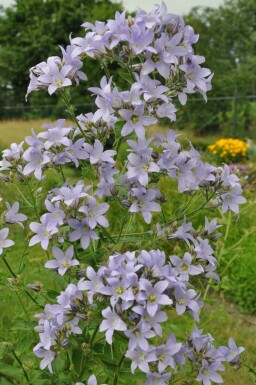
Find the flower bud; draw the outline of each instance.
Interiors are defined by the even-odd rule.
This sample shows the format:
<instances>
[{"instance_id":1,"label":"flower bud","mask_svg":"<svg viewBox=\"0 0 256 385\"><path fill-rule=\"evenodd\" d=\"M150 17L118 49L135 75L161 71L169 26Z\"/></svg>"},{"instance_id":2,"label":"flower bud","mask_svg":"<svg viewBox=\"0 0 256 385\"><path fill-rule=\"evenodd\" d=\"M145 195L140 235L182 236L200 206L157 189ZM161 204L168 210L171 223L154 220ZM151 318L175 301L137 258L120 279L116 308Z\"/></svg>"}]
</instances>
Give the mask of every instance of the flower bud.
<instances>
[{"instance_id":1,"label":"flower bud","mask_svg":"<svg viewBox=\"0 0 256 385\"><path fill-rule=\"evenodd\" d=\"M132 202L128 200L123 200L121 201L123 205L124 206L127 208L130 208L132 204Z\"/></svg>"},{"instance_id":2,"label":"flower bud","mask_svg":"<svg viewBox=\"0 0 256 385\"><path fill-rule=\"evenodd\" d=\"M37 283L33 284L29 284L28 283L27 288L33 290L35 292L40 292L42 289L42 284L40 283Z\"/></svg>"}]
</instances>

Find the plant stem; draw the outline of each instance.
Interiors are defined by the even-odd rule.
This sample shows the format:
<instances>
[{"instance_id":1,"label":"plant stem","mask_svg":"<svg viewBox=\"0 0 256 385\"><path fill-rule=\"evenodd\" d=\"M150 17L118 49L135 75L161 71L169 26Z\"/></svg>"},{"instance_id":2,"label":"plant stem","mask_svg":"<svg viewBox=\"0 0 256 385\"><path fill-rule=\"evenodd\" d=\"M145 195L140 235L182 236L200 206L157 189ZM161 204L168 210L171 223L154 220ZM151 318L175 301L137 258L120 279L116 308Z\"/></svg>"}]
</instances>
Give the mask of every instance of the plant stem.
<instances>
[{"instance_id":1,"label":"plant stem","mask_svg":"<svg viewBox=\"0 0 256 385\"><path fill-rule=\"evenodd\" d=\"M15 291L15 293L19 301L24 313L25 314L28 321L30 320L29 316L23 303L18 293Z\"/></svg>"},{"instance_id":2,"label":"plant stem","mask_svg":"<svg viewBox=\"0 0 256 385\"><path fill-rule=\"evenodd\" d=\"M20 366L28 383L30 385L31 385L31 383L27 373L23 366L22 362L21 361L17 355L16 354L14 350L12 350L12 353L16 360Z\"/></svg>"},{"instance_id":3,"label":"plant stem","mask_svg":"<svg viewBox=\"0 0 256 385\"><path fill-rule=\"evenodd\" d=\"M101 228L104 233L107 237L109 239L110 239L113 244L117 243L115 241L105 228L102 226L101 227Z\"/></svg>"},{"instance_id":4,"label":"plant stem","mask_svg":"<svg viewBox=\"0 0 256 385\"><path fill-rule=\"evenodd\" d=\"M4 256L2 256L2 258L8 270L14 278L17 278L17 276L12 269ZM33 298L29 292L25 289L24 291L29 298L39 307L43 309L44 307L38 304L38 302Z\"/></svg>"},{"instance_id":5,"label":"plant stem","mask_svg":"<svg viewBox=\"0 0 256 385\"><path fill-rule=\"evenodd\" d=\"M121 367L123 362L125 358L125 354L124 352L120 359L117 366L117 370L114 376L113 385L117 385L118 378Z\"/></svg>"},{"instance_id":6,"label":"plant stem","mask_svg":"<svg viewBox=\"0 0 256 385\"><path fill-rule=\"evenodd\" d=\"M125 215L124 216L123 220L120 230L116 243L118 243L121 237L125 223L126 223L127 214Z\"/></svg>"},{"instance_id":7,"label":"plant stem","mask_svg":"<svg viewBox=\"0 0 256 385\"><path fill-rule=\"evenodd\" d=\"M196 371L194 370L192 371L188 374L185 375L181 377L176 380L169 383L171 385L178 382L183 379L189 376L194 372Z\"/></svg>"},{"instance_id":8,"label":"plant stem","mask_svg":"<svg viewBox=\"0 0 256 385\"><path fill-rule=\"evenodd\" d=\"M95 338L99 329L100 324L99 326L98 324L94 331L90 342L90 348L92 349L94 341Z\"/></svg>"},{"instance_id":9,"label":"plant stem","mask_svg":"<svg viewBox=\"0 0 256 385\"><path fill-rule=\"evenodd\" d=\"M64 184L66 181L66 180L63 170L62 166L60 164L60 168L59 168Z\"/></svg>"},{"instance_id":10,"label":"plant stem","mask_svg":"<svg viewBox=\"0 0 256 385\"><path fill-rule=\"evenodd\" d=\"M215 194L215 190L214 193L202 204L199 208L194 210L187 214L187 216L191 216L191 215L193 216L198 212L202 210L213 197ZM184 218L184 214L181 215L173 220L166 223L167 224L162 225L162 227L166 226L167 225L171 225L171 224Z\"/></svg>"},{"instance_id":11,"label":"plant stem","mask_svg":"<svg viewBox=\"0 0 256 385\"><path fill-rule=\"evenodd\" d=\"M17 276L12 269L4 256L2 256L2 258L7 268L11 274L14 278L17 278Z\"/></svg>"},{"instance_id":12,"label":"plant stem","mask_svg":"<svg viewBox=\"0 0 256 385\"><path fill-rule=\"evenodd\" d=\"M21 196L22 198L30 208L33 208L33 206L26 198L22 192L19 188L14 182L13 185L17 190Z\"/></svg>"},{"instance_id":13,"label":"plant stem","mask_svg":"<svg viewBox=\"0 0 256 385\"><path fill-rule=\"evenodd\" d=\"M80 132L85 139L88 140L88 139L79 123L75 115L69 102L66 97L65 92L61 92L61 95L64 102L67 108L67 110L73 120L76 124Z\"/></svg>"},{"instance_id":14,"label":"plant stem","mask_svg":"<svg viewBox=\"0 0 256 385\"><path fill-rule=\"evenodd\" d=\"M40 221L40 217L37 209L37 205L36 200L34 196L34 193L31 187L29 182L27 180L27 184L29 191L30 195L32 199L34 211L38 220Z\"/></svg>"}]
</instances>

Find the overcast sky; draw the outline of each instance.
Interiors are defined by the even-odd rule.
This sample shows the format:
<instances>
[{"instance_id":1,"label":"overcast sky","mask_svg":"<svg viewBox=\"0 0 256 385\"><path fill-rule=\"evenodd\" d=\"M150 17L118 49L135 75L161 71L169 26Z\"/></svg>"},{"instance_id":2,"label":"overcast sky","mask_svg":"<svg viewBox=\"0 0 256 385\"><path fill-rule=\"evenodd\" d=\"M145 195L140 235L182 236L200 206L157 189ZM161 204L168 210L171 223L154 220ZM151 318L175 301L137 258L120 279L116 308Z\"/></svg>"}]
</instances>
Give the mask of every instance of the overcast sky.
<instances>
[{"instance_id":1,"label":"overcast sky","mask_svg":"<svg viewBox=\"0 0 256 385\"><path fill-rule=\"evenodd\" d=\"M172 13L180 14L180 15L188 13L192 7L197 6L204 6L217 7L225 2L223 0L165 0L168 7L168 10ZM149 11L155 3L161 3L161 0L123 0L123 3L126 9L130 11L136 10L138 6L143 9ZM0 4L4 6L8 6L12 4L14 0L0 0Z\"/></svg>"}]
</instances>

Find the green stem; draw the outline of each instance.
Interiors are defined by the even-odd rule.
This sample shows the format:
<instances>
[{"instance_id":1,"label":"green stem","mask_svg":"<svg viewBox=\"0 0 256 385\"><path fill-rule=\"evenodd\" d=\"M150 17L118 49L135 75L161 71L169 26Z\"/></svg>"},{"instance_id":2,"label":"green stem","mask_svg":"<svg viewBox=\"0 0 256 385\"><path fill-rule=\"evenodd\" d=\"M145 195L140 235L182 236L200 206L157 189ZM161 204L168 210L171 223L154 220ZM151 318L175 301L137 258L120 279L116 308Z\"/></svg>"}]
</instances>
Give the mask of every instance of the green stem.
<instances>
[{"instance_id":1,"label":"green stem","mask_svg":"<svg viewBox=\"0 0 256 385\"><path fill-rule=\"evenodd\" d=\"M127 214L125 215L124 216L123 220L120 230L116 243L118 243L121 237L125 223L126 223Z\"/></svg>"},{"instance_id":2,"label":"green stem","mask_svg":"<svg viewBox=\"0 0 256 385\"><path fill-rule=\"evenodd\" d=\"M33 208L33 206L26 198L23 194L21 190L19 188L14 182L13 185L17 190L21 196L22 198L30 208Z\"/></svg>"},{"instance_id":3,"label":"green stem","mask_svg":"<svg viewBox=\"0 0 256 385\"><path fill-rule=\"evenodd\" d=\"M117 370L114 376L113 385L117 385L119 375L122 364L125 358L125 354L124 352L120 359L117 366Z\"/></svg>"},{"instance_id":4,"label":"green stem","mask_svg":"<svg viewBox=\"0 0 256 385\"><path fill-rule=\"evenodd\" d=\"M25 291L26 295L39 307L42 309L44 309L44 306L41 306L32 296L26 289Z\"/></svg>"},{"instance_id":5,"label":"green stem","mask_svg":"<svg viewBox=\"0 0 256 385\"><path fill-rule=\"evenodd\" d=\"M12 269L7 261L3 255L2 258L7 268L11 274L14 278L17 278L17 276ZM38 304L38 302L33 298L29 292L25 289L24 291L29 298L39 307L43 309L44 307Z\"/></svg>"},{"instance_id":6,"label":"green stem","mask_svg":"<svg viewBox=\"0 0 256 385\"><path fill-rule=\"evenodd\" d=\"M73 120L76 124L80 132L85 139L88 140L88 139L85 134L76 117L69 102L66 97L65 92L61 92L61 95L65 105L66 105L67 109L68 112Z\"/></svg>"},{"instance_id":7,"label":"green stem","mask_svg":"<svg viewBox=\"0 0 256 385\"><path fill-rule=\"evenodd\" d=\"M171 385L178 382L183 379L189 376L194 372L196 371L194 370L192 371L188 374L185 375L181 377L176 380L169 383Z\"/></svg>"},{"instance_id":8,"label":"green stem","mask_svg":"<svg viewBox=\"0 0 256 385\"><path fill-rule=\"evenodd\" d=\"M16 354L14 350L12 350L12 353L16 360L20 366L28 383L30 385L31 385L31 383L27 373L23 366L22 362L21 361L17 355Z\"/></svg>"},{"instance_id":9,"label":"green stem","mask_svg":"<svg viewBox=\"0 0 256 385\"><path fill-rule=\"evenodd\" d=\"M2 256L2 258L7 268L11 274L14 278L17 278L17 276L12 269L4 256Z\"/></svg>"},{"instance_id":10,"label":"green stem","mask_svg":"<svg viewBox=\"0 0 256 385\"><path fill-rule=\"evenodd\" d=\"M99 329L100 324L99 326L98 324L94 331L92 337L90 341L90 349L92 349L95 338Z\"/></svg>"},{"instance_id":11,"label":"green stem","mask_svg":"<svg viewBox=\"0 0 256 385\"><path fill-rule=\"evenodd\" d=\"M20 262L18 272L18 274L20 274L22 269L22 266L26 253L29 243L28 241L26 245L26 246L23 252Z\"/></svg>"},{"instance_id":12,"label":"green stem","mask_svg":"<svg viewBox=\"0 0 256 385\"><path fill-rule=\"evenodd\" d=\"M207 204L212 199L215 194L215 190L214 192L199 208L194 210L187 214L187 218L188 217L192 215L193 216L204 208ZM167 224L162 225L162 227L166 226L167 225L171 225L171 224L184 218L184 216L183 214L173 220L166 223Z\"/></svg>"},{"instance_id":13,"label":"green stem","mask_svg":"<svg viewBox=\"0 0 256 385\"><path fill-rule=\"evenodd\" d=\"M115 244L116 242L115 241L105 228L102 226L101 227L101 228L103 232L112 243Z\"/></svg>"},{"instance_id":14,"label":"green stem","mask_svg":"<svg viewBox=\"0 0 256 385\"><path fill-rule=\"evenodd\" d=\"M104 62L103 60L101 63L101 64L103 68L105 73L108 80L110 79L110 74L108 70L107 66Z\"/></svg>"},{"instance_id":15,"label":"green stem","mask_svg":"<svg viewBox=\"0 0 256 385\"><path fill-rule=\"evenodd\" d=\"M60 164L60 168L59 168L64 184L66 181L66 180L63 170L62 166Z\"/></svg>"},{"instance_id":16,"label":"green stem","mask_svg":"<svg viewBox=\"0 0 256 385\"><path fill-rule=\"evenodd\" d=\"M24 313L25 314L28 321L30 320L29 316L23 303L20 297L16 291L15 292L15 293L19 301Z\"/></svg>"},{"instance_id":17,"label":"green stem","mask_svg":"<svg viewBox=\"0 0 256 385\"><path fill-rule=\"evenodd\" d=\"M32 206L36 215L37 218L40 222L40 218L37 208L36 197L35 199L34 193L31 187L29 182L28 181L27 179L27 184L31 198L32 198L33 206Z\"/></svg>"}]
</instances>

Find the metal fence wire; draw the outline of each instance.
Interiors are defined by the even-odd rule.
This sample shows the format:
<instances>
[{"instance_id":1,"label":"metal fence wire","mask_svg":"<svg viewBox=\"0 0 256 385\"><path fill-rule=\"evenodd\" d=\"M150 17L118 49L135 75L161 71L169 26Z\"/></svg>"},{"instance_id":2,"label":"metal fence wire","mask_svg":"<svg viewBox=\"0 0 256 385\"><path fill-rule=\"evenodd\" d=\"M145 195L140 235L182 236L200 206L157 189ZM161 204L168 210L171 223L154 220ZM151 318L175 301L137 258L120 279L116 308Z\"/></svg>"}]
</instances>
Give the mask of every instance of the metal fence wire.
<instances>
[{"instance_id":1,"label":"metal fence wire","mask_svg":"<svg viewBox=\"0 0 256 385\"><path fill-rule=\"evenodd\" d=\"M249 131L256 136L256 95L241 96L237 95L231 96L209 97L206 104L201 98L195 97L189 97L187 105L180 108L177 114L177 123L174 124L179 128L189 127L200 132L212 131L213 132L218 130L234 137L241 137L246 136ZM0 108L0 120L15 119L19 118L26 119L40 119L44 118L53 119L57 119L61 117L67 117L64 105L56 104L47 104L37 105L28 103L17 105L2 105ZM95 111L96 107L92 99L92 103L78 104L74 104L76 116L77 115ZM200 103L196 107L195 103Z\"/></svg>"}]
</instances>

